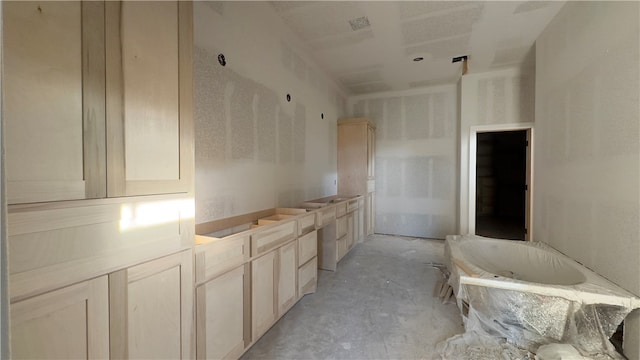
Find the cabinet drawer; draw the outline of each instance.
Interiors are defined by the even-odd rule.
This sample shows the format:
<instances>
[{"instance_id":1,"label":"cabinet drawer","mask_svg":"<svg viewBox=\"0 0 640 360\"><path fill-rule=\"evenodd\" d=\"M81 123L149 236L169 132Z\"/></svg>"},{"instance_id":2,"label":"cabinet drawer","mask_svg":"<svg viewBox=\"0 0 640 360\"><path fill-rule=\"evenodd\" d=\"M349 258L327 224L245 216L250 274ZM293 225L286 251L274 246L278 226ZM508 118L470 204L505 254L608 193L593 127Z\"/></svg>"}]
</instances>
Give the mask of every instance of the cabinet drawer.
<instances>
[{"instance_id":1,"label":"cabinet drawer","mask_svg":"<svg viewBox=\"0 0 640 360\"><path fill-rule=\"evenodd\" d=\"M195 254L196 284L202 283L242 264L248 260L249 256L249 249L250 235L243 235L241 236L232 236L216 240L216 241L201 245L195 246Z\"/></svg>"},{"instance_id":2,"label":"cabinet drawer","mask_svg":"<svg viewBox=\"0 0 640 360\"><path fill-rule=\"evenodd\" d=\"M341 238L345 235L347 234L347 217L341 217L336 220L336 237L337 239Z\"/></svg>"},{"instance_id":3,"label":"cabinet drawer","mask_svg":"<svg viewBox=\"0 0 640 360\"><path fill-rule=\"evenodd\" d=\"M298 239L298 248L299 264L304 264L309 260L317 255L317 230L303 236Z\"/></svg>"},{"instance_id":4,"label":"cabinet drawer","mask_svg":"<svg viewBox=\"0 0 640 360\"><path fill-rule=\"evenodd\" d=\"M317 281L317 257L315 257L305 264L301 266L298 270L298 291L299 297L302 297L303 295L312 293L316 291Z\"/></svg>"},{"instance_id":5,"label":"cabinet drawer","mask_svg":"<svg viewBox=\"0 0 640 360\"><path fill-rule=\"evenodd\" d=\"M296 228L296 221L289 221L278 225L258 231L251 236L251 255L254 256L267 252L295 238L297 229Z\"/></svg>"},{"instance_id":6,"label":"cabinet drawer","mask_svg":"<svg viewBox=\"0 0 640 360\"><path fill-rule=\"evenodd\" d=\"M298 235L302 235L306 233L315 229L316 218L315 214L311 213L301 217L298 220Z\"/></svg>"},{"instance_id":7,"label":"cabinet drawer","mask_svg":"<svg viewBox=\"0 0 640 360\"><path fill-rule=\"evenodd\" d=\"M334 221L335 221L336 215L336 211L335 207L329 207L327 208L318 210L317 215L316 222L317 228L323 227L324 226Z\"/></svg>"},{"instance_id":8,"label":"cabinet drawer","mask_svg":"<svg viewBox=\"0 0 640 360\"><path fill-rule=\"evenodd\" d=\"M351 212L357 209L359 203L357 199L356 199L349 201L347 204L347 212Z\"/></svg>"},{"instance_id":9,"label":"cabinet drawer","mask_svg":"<svg viewBox=\"0 0 640 360\"><path fill-rule=\"evenodd\" d=\"M348 203L344 202L337 205L336 206L336 217L339 217L345 215L347 211L347 204Z\"/></svg>"}]
</instances>

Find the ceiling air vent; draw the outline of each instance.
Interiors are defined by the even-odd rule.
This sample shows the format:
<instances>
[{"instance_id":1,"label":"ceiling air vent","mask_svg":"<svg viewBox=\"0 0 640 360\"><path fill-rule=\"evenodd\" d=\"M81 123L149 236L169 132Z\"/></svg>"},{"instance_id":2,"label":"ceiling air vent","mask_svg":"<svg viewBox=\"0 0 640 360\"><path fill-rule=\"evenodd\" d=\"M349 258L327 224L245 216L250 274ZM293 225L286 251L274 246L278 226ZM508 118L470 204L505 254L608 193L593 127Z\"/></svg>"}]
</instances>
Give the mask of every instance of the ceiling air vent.
<instances>
[{"instance_id":1,"label":"ceiling air vent","mask_svg":"<svg viewBox=\"0 0 640 360\"><path fill-rule=\"evenodd\" d=\"M371 26L369 20L366 16L356 18L348 21L353 31L356 31L361 29L366 28Z\"/></svg>"}]
</instances>

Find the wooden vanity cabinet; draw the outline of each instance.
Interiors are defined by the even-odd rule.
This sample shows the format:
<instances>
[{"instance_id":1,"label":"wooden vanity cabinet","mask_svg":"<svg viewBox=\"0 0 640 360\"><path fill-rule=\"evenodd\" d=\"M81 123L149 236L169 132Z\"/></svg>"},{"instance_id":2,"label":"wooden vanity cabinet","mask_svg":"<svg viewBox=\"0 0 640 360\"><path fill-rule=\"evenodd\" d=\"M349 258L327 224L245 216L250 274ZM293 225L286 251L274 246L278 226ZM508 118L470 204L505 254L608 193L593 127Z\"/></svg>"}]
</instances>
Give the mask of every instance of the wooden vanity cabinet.
<instances>
[{"instance_id":1,"label":"wooden vanity cabinet","mask_svg":"<svg viewBox=\"0 0 640 360\"><path fill-rule=\"evenodd\" d=\"M240 357L249 341L245 342L245 333L244 329L245 321L248 317L244 309L247 303L249 278L248 265L240 265L234 269L215 278L196 288L197 307L196 315L197 359L234 359Z\"/></svg>"}]
</instances>

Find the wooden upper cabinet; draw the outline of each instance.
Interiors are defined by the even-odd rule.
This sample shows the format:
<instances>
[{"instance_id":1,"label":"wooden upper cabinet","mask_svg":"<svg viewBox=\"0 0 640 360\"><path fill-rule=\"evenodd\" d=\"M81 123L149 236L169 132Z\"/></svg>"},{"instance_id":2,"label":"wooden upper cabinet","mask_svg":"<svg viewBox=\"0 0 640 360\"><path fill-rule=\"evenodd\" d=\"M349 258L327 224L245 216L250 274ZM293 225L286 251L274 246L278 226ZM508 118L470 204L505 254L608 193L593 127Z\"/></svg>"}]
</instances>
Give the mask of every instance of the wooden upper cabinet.
<instances>
[{"instance_id":1,"label":"wooden upper cabinet","mask_svg":"<svg viewBox=\"0 0 640 360\"><path fill-rule=\"evenodd\" d=\"M106 102L108 151L107 156L108 196L121 196L184 192L190 191L193 168L192 87L192 6L191 2L160 1L156 2L106 2L106 77L107 98Z\"/></svg>"},{"instance_id":2,"label":"wooden upper cabinet","mask_svg":"<svg viewBox=\"0 0 640 360\"><path fill-rule=\"evenodd\" d=\"M366 118L350 118L338 120L338 154L337 158L338 166L338 193L346 195L364 195L372 191L369 185L375 178L375 125Z\"/></svg>"},{"instance_id":3,"label":"wooden upper cabinet","mask_svg":"<svg viewBox=\"0 0 640 360\"><path fill-rule=\"evenodd\" d=\"M11 1L3 3L3 90L4 96L3 117L6 128L6 164L8 204L105 197L106 193L104 119L104 48L103 44L104 32L104 4L92 2L29 2Z\"/></svg>"},{"instance_id":4,"label":"wooden upper cabinet","mask_svg":"<svg viewBox=\"0 0 640 360\"><path fill-rule=\"evenodd\" d=\"M3 81L7 184L9 204L185 192L192 191L193 153L192 94L192 3L187 1L111 2L87 1L49 2L3 1Z\"/></svg>"}]
</instances>

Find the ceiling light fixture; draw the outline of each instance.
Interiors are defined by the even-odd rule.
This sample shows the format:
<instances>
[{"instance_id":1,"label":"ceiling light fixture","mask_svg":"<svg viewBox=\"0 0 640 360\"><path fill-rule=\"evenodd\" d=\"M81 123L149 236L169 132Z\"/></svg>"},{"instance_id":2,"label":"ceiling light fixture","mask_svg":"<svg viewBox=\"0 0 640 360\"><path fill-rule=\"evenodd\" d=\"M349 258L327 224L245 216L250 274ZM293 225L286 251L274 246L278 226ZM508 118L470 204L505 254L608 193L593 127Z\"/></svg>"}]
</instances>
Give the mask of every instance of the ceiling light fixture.
<instances>
[{"instance_id":1,"label":"ceiling light fixture","mask_svg":"<svg viewBox=\"0 0 640 360\"><path fill-rule=\"evenodd\" d=\"M424 59L424 57L417 57L412 60L415 62L423 61Z\"/></svg>"}]
</instances>

